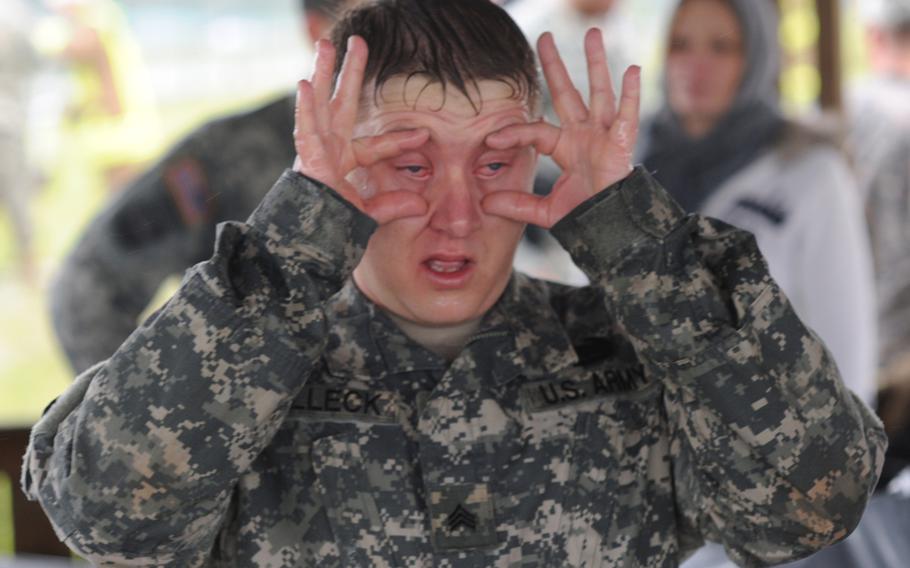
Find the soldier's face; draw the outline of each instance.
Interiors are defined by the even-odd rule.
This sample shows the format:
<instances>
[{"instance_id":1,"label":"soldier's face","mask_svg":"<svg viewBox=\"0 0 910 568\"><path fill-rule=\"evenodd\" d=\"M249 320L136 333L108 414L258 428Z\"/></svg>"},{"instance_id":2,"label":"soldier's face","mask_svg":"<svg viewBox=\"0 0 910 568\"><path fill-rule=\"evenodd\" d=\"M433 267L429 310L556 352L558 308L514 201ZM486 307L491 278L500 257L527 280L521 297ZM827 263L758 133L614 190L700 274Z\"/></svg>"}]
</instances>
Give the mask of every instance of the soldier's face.
<instances>
[{"instance_id":1,"label":"soldier's face","mask_svg":"<svg viewBox=\"0 0 910 568\"><path fill-rule=\"evenodd\" d=\"M485 145L486 136L508 125L527 122L532 118L526 100L515 99L511 87L498 81L481 81L475 100L479 113L455 87L447 90L419 78L406 81L402 78L387 82L374 100L372 86L367 87L355 136L374 135L397 130L423 128L430 132L429 140L418 149L355 172L350 179L366 194L403 189L421 194L429 204L425 215L397 220L379 227L372 237L362 261L354 272L355 283L371 300L400 317L422 324L438 326L469 321L483 315L496 301L508 283L515 251L525 225L483 212L481 198L494 191L530 191L537 157L532 148L494 150Z\"/></svg>"}]
</instances>

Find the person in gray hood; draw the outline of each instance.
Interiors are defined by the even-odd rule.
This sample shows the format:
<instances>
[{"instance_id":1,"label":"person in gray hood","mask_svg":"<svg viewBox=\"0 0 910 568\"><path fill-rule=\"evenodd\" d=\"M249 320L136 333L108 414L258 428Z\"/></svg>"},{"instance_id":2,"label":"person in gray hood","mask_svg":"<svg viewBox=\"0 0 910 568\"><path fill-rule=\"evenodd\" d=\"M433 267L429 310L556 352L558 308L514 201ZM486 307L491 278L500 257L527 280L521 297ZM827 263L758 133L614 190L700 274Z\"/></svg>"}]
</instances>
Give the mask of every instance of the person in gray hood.
<instances>
[{"instance_id":1,"label":"person in gray hood","mask_svg":"<svg viewBox=\"0 0 910 568\"><path fill-rule=\"evenodd\" d=\"M778 17L773 3L748 0L682 0L677 6L669 29L663 85L665 103L643 128L637 156L686 210L714 217L754 233L771 271L800 314L833 352L847 385L869 403L875 393L876 335L871 254L855 182L838 148L808 127L786 120L781 112L777 84L780 57L776 38Z\"/></svg>"}]
</instances>

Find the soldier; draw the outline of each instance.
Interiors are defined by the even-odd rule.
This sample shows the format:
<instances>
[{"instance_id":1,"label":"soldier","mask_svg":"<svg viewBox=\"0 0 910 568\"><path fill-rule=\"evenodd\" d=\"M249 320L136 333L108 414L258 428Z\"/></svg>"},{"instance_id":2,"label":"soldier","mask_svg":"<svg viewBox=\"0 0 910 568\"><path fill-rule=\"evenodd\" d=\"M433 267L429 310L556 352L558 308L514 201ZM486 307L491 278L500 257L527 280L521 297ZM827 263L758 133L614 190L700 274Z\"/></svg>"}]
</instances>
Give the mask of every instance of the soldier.
<instances>
[{"instance_id":1,"label":"soldier","mask_svg":"<svg viewBox=\"0 0 910 568\"><path fill-rule=\"evenodd\" d=\"M906 102L910 99L910 0L878 0L863 4L872 75L851 91L850 104L851 132L858 165L859 176L865 197L875 261L879 335L881 339L879 385L882 389L878 409L892 442L882 477L887 482L905 469L910 473L910 111Z\"/></svg>"},{"instance_id":2,"label":"soldier","mask_svg":"<svg viewBox=\"0 0 910 568\"><path fill-rule=\"evenodd\" d=\"M23 489L42 504L68 546L97 563L192 566L674 566L705 538L721 541L743 563L757 566L805 555L846 536L858 520L880 469L885 442L879 422L843 384L827 350L800 321L771 277L751 235L719 222L684 213L645 171L630 164L638 127L639 69L628 69L617 109L599 30L585 35L592 98L586 106L574 88L549 34L538 41L541 62L562 126L540 121L534 53L506 13L488 0L377 0L353 11L335 27L331 43L320 41L313 78L299 83L295 133L296 158L246 223L221 224L213 257L190 270L177 293L108 359L82 374L36 425L26 459ZM582 289L550 284L513 273L510 260L527 221L550 228L594 284ZM530 194L537 153L551 154L565 174L546 198Z\"/></svg>"},{"instance_id":3,"label":"soldier","mask_svg":"<svg viewBox=\"0 0 910 568\"><path fill-rule=\"evenodd\" d=\"M225 220L245 220L293 158L293 96L283 96L254 110L205 124L182 140L158 163L128 186L91 224L64 262L50 287L50 302L54 329L68 359L77 373L110 356L136 326L139 318L164 280L211 256L216 224ZM317 40L329 29L345 0L304 0L302 4L307 34Z\"/></svg>"}]
</instances>

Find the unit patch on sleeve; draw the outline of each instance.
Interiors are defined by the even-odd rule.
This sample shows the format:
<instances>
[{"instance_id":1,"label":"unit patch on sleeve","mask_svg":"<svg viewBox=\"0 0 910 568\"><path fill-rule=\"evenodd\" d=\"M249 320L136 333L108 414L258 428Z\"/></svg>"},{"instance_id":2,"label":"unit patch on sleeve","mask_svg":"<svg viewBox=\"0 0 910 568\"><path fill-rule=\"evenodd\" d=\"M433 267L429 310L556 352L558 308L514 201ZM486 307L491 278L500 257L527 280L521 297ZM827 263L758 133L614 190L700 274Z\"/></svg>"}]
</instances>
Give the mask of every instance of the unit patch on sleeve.
<instances>
[{"instance_id":1,"label":"unit patch on sleeve","mask_svg":"<svg viewBox=\"0 0 910 568\"><path fill-rule=\"evenodd\" d=\"M166 185L185 225L191 227L203 222L208 219L212 205L211 196L205 174L197 161L189 158L185 158L168 167L165 174Z\"/></svg>"}]
</instances>

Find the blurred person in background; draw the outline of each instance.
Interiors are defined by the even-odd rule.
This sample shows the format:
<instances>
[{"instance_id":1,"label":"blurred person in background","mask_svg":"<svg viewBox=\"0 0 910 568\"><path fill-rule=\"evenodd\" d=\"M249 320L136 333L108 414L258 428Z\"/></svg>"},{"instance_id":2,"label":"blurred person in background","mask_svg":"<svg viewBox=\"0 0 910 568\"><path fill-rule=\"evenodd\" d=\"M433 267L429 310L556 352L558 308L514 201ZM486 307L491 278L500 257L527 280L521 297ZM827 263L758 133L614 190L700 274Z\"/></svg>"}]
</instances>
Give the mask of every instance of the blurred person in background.
<instances>
[{"instance_id":1,"label":"blurred person in background","mask_svg":"<svg viewBox=\"0 0 910 568\"><path fill-rule=\"evenodd\" d=\"M289 93L249 111L208 122L186 136L159 161L127 187L93 220L63 263L50 288L50 302L54 331L76 373L110 356L136 326L138 319L164 281L211 256L216 224L226 220L245 220L295 155L293 143L294 95ZM325 35L342 9L353 0L301 0L301 31L314 41Z\"/></svg>"},{"instance_id":2,"label":"blurred person in background","mask_svg":"<svg viewBox=\"0 0 910 568\"><path fill-rule=\"evenodd\" d=\"M151 159L160 144L160 128L150 82L140 50L132 35L124 13L114 0L46 0L53 15L42 20L36 31L36 43L45 55L58 59L66 65L72 78L72 89L64 119L64 136L68 150L79 152L85 165L98 169L107 188L112 191L120 189L134 177L140 167Z\"/></svg>"},{"instance_id":3,"label":"blurred person in background","mask_svg":"<svg viewBox=\"0 0 910 568\"><path fill-rule=\"evenodd\" d=\"M851 140L860 182L865 198L875 261L880 345L880 382L879 413L892 440L881 482L886 484L910 465L910 0L873 0L862 2L860 8L866 29L866 42L871 75L856 83L848 96Z\"/></svg>"},{"instance_id":4,"label":"blurred person in background","mask_svg":"<svg viewBox=\"0 0 910 568\"><path fill-rule=\"evenodd\" d=\"M676 7L668 37L664 84L665 104L642 130L638 153L644 164L687 210L716 218L752 232L769 263L770 270L799 313L831 350L847 385L869 404L874 399L877 354L872 267L863 213L855 181L840 150L808 127L786 120L781 113L777 88L779 61L776 8L771 0L683 0Z\"/></svg>"},{"instance_id":5,"label":"blurred person in background","mask_svg":"<svg viewBox=\"0 0 910 568\"><path fill-rule=\"evenodd\" d=\"M28 100L28 86L37 58L29 38L31 26L31 15L27 5L20 0L4 0L3 7L0 11L0 203L7 213L14 239L20 274L27 283L34 284L37 277L33 247L32 223L29 208L29 199L33 186L25 148L25 132Z\"/></svg>"}]
</instances>

